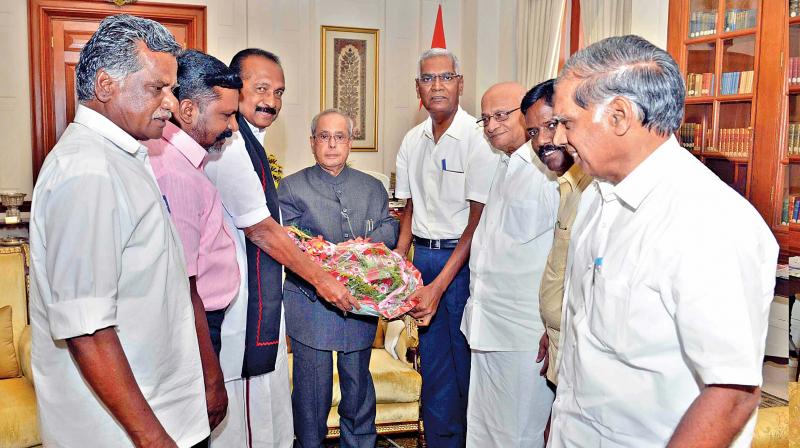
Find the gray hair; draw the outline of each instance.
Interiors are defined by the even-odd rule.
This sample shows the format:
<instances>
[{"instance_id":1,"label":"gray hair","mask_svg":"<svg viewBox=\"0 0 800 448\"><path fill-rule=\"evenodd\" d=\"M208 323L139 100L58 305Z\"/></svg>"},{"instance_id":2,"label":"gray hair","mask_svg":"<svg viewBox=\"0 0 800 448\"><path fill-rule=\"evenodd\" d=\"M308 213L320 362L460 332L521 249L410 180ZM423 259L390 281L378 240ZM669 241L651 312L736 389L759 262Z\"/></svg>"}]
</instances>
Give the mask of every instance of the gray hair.
<instances>
[{"instance_id":1,"label":"gray hair","mask_svg":"<svg viewBox=\"0 0 800 448\"><path fill-rule=\"evenodd\" d=\"M668 136L679 128L683 118L685 91L685 85L677 64L669 54L641 37L632 35L604 39L581 50L568 59L558 78L558 82L567 77L572 77L580 81L574 93L574 100L577 105L585 109L590 105L607 105L614 97L624 97L632 103L637 117L645 128L662 136Z\"/></svg>"},{"instance_id":2,"label":"gray hair","mask_svg":"<svg viewBox=\"0 0 800 448\"><path fill-rule=\"evenodd\" d=\"M449 50L441 48L432 48L422 53L419 59L417 74L417 79L422 75L421 70L423 62L428 59L435 57L442 56L448 57L451 61L456 74L460 74L460 64L458 58Z\"/></svg>"},{"instance_id":3,"label":"gray hair","mask_svg":"<svg viewBox=\"0 0 800 448\"><path fill-rule=\"evenodd\" d=\"M143 42L151 51L168 53L177 56L182 49L172 35L164 26L155 21L124 14L106 17L82 49L76 71L76 88L80 102L86 102L94 98L95 77L99 69L105 70L114 80L119 80L141 69L143 65L139 59L138 42Z\"/></svg>"},{"instance_id":4,"label":"gray hair","mask_svg":"<svg viewBox=\"0 0 800 448\"><path fill-rule=\"evenodd\" d=\"M353 136L354 127L354 123L353 119L345 114L340 110L336 108L329 108L319 113L312 118L311 125L311 136L316 136L317 125L320 118L326 115L337 114L345 118L348 128L348 138Z\"/></svg>"}]
</instances>

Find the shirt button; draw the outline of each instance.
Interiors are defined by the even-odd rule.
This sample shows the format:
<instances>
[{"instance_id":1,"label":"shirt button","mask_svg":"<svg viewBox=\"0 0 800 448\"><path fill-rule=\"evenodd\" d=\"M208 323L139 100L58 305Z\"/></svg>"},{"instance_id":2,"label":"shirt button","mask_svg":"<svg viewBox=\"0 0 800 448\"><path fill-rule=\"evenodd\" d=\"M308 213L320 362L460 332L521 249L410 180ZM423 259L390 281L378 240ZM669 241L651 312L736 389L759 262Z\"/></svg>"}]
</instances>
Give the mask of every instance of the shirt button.
<instances>
[{"instance_id":1,"label":"shirt button","mask_svg":"<svg viewBox=\"0 0 800 448\"><path fill-rule=\"evenodd\" d=\"M341 194L342 192L342 190L336 190L337 195L338 194Z\"/></svg>"},{"instance_id":2,"label":"shirt button","mask_svg":"<svg viewBox=\"0 0 800 448\"><path fill-rule=\"evenodd\" d=\"M349 234L348 233L344 233L344 237L347 237L345 238L349 237Z\"/></svg>"},{"instance_id":3,"label":"shirt button","mask_svg":"<svg viewBox=\"0 0 800 448\"><path fill-rule=\"evenodd\" d=\"M348 213L348 209L347 208L343 208L345 209L342 209L343 214L344 213Z\"/></svg>"}]
</instances>

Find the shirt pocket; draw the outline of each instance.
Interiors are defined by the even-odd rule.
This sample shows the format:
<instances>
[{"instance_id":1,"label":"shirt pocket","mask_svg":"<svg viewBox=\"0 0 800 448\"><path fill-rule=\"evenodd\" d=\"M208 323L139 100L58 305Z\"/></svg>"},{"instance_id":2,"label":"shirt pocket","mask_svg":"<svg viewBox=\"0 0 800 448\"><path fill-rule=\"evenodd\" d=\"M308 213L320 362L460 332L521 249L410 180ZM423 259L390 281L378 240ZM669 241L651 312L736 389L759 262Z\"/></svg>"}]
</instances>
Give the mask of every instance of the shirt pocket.
<instances>
[{"instance_id":1,"label":"shirt pocket","mask_svg":"<svg viewBox=\"0 0 800 448\"><path fill-rule=\"evenodd\" d=\"M603 345L609 349L618 352L623 352L627 333L630 289L626 281L618 279L608 278L595 269L592 291L591 309L587 310L587 324L593 336Z\"/></svg>"},{"instance_id":2,"label":"shirt pocket","mask_svg":"<svg viewBox=\"0 0 800 448\"><path fill-rule=\"evenodd\" d=\"M538 199L522 200L512 201L508 203L503 217L502 226L502 231L516 241L523 242L527 242L531 240L553 228L554 224L551 220L551 215L545 210L543 210L544 205Z\"/></svg>"}]
</instances>

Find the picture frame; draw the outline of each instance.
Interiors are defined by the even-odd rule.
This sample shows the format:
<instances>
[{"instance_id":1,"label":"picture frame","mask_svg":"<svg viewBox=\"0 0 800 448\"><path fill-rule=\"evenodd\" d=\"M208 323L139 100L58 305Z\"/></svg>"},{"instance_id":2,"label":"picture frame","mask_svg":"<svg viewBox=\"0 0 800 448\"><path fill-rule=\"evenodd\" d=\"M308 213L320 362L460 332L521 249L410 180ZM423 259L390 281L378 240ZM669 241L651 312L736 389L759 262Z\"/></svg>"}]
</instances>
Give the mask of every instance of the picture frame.
<instances>
[{"instance_id":1,"label":"picture frame","mask_svg":"<svg viewBox=\"0 0 800 448\"><path fill-rule=\"evenodd\" d=\"M352 144L352 151L365 152L378 152L378 130L379 29L344 27L338 26L322 25L320 42L321 54L320 111L336 107L354 120L354 128Z\"/></svg>"}]
</instances>

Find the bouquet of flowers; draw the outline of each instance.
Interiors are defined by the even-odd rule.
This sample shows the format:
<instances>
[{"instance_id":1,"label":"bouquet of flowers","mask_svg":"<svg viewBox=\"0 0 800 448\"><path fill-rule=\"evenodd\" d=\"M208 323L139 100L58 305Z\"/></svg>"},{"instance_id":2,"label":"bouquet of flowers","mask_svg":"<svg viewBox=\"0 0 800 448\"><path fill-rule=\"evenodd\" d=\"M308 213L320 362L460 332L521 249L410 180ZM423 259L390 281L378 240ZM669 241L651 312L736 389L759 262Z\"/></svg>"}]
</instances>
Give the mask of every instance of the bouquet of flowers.
<instances>
[{"instance_id":1,"label":"bouquet of flowers","mask_svg":"<svg viewBox=\"0 0 800 448\"><path fill-rule=\"evenodd\" d=\"M326 241L320 236L314 237L293 226L286 228L289 235L298 247L325 270L335 276L338 281L344 285L359 302L361 309L351 311L356 314L379 316L392 319L409 311L418 304L418 299L409 299L410 295L422 285L421 273L411 263L389 249L382 243L372 242L368 239L359 238L337 244Z\"/></svg>"}]
</instances>

